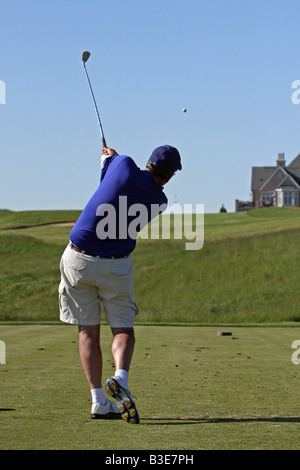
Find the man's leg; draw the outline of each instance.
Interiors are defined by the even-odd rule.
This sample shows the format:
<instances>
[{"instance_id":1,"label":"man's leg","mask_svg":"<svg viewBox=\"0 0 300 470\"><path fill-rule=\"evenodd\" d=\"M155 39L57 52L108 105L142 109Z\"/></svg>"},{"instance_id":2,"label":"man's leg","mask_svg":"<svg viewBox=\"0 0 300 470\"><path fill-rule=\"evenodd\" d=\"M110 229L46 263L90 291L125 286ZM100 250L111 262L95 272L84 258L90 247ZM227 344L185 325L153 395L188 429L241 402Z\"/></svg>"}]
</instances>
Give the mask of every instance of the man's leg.
<instances>
[{"instance_id":1,"label":"man's leg","mask_svg":"<svg viewBox=\"0 0 300 470\"><path fill-rule=\"evenodd\" d=\"M116 369L114 377L109 378L106 382L106 392L111 396L117 399L120 403L119 408L120 406L121 415L124 420L130 423L139 424L139 415L132 396L128 387L128 374L133 354L135 341L134 328L111 328L113 334L112 351Z\"/></svg>"},{"instance_id":2,"label":"man's leg","mask_svg":"<svg viewBox=\"0 0 300 470\"><path fill-rule=\"evenodd\" d=\"M82 364L86 377L89 383L91 389L102 388L102 354L100 346L100 325L93 325L89 326L83 325L79 325L79 351Z\"/></svg>"},{"instance_id":3,"label":"man's leg","mask_svg":"<svg viewBox=\"0 0 300 470\"><path fill-rule=\"evenodd\" d=\"M102 388L102 354L100 344L100 325L91 325L93 326L79 325L79 351L82 364L86 377L90 386L92 398L92 410L91 415L92 419L103 419L110 418L117 419L121 417L119 408L107 399Z\"/></svg>"},{"instance_id":4,"label":"man's leg","mask_svg":"<svg viewBox=\"0 0 300 470\"><path fill-rule=\"evenodd\" d=\"M128 373L130 366L133 354L135 342L134 328L111 328L113 336L112 347L112 354L114 359L115 365L116 370L124 370Z\"/></svg>"}]
</instances>

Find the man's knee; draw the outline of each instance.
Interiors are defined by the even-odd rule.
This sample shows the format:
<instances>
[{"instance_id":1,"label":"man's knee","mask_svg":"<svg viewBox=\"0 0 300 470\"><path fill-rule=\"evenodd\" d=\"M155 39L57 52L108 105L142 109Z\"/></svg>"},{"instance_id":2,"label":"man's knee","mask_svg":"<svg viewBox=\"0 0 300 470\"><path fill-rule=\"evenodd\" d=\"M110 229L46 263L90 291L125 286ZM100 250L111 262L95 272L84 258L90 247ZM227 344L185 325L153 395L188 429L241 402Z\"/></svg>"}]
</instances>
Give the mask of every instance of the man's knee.
<instances>
[{"instance_id":1,"label":"man's knee","mask_svg":"<svg viewBox=\"0 0 300 470\"><path fill-rule=\"evenodd\" d=\"M129 336L134 339L135 337L134 330L133 326L132 328L125 327L123 328L117 327L119 328L113 328L112 326L111 330L114 337L117 335L122 334L128 335Z\"/></svg>"}]
</instances>

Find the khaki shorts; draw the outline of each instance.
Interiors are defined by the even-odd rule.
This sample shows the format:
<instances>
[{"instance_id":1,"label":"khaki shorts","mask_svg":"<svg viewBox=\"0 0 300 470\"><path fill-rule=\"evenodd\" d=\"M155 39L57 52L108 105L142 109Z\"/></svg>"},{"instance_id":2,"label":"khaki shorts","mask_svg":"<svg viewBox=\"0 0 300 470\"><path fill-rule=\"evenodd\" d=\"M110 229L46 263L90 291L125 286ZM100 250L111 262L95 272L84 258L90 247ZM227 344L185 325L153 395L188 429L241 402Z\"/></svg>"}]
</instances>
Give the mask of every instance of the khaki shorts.
<instances>
[{"instance_id":1,"label":"khaki shorts","mask_svg":"<svg viewBox=\"0 0 300 470\"><path fill-rule=\"evenodd\" d=\"M79 325L95 325L101 323L101 303L102 303L107 322L113 328L132 327L135 317L138 313L138 309L134 300L133 279L133 269L131 257L116 259L109 259L91 256L74 251L69 244L63 253L60 264L61 278L59 286L59 298L60 320L64 322Z\"/></svg>"}]
</instances>

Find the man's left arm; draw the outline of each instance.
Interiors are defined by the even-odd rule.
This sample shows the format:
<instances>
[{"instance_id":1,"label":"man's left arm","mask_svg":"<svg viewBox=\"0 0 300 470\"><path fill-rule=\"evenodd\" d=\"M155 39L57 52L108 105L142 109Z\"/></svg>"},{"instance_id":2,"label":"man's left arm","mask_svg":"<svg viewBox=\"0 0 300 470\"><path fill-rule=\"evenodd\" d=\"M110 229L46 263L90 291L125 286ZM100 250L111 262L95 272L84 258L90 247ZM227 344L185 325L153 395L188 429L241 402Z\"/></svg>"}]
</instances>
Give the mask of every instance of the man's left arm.
<instances>
[{"instance_id":1,"label":"man's left arm","mask_svg":"<svg viewBox=\"0 0 300 470\"><path fill-rule=\"evenodd\" d=\"M115 150L111 148L103 147L102 149L102 153L100 161L101 165L101 169L102 167L103 169L104 163L107 157L111 157L118 154Z\"/></svg>"},{"instance_id":2,"label":"man's left arm","mask_svg":"<svg viewBox=\"0 0 300 470\"><path fill-rule=\"evenodd\" d=\"M118 155L118 154L115 150L111 148L103 147L102 149L102 153L100 161L101 169L100 182L100 184L103 179L106 173L107 169L112 157Z\"/></svg>"}]
</instances>

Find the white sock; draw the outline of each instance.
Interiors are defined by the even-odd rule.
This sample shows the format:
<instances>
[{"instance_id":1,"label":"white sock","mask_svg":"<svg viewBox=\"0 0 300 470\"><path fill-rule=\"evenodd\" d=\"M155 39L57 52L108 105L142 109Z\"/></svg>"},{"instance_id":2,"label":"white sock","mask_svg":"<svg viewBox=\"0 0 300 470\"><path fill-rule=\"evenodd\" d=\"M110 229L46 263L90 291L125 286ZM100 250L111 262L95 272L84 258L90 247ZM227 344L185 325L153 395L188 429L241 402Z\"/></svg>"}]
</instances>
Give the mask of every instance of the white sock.
<instances>
[{"instance_id":1,"label":"white sock","mask_svg":"<svg viewBox=\"0 0 300 470\"><path fill-rule=\"evenodd\" d=\"M128 371L127 371L123 369L117 369L115 372L115 376L118 376L122 379L126 386L128 385Z\"/></svg>"},{"instance_id":2,"label":"white sock","mask_svg":"<svg viewBox=\"0 0 300 470\"><path fill-rule=\"evenodd\" d=\"M95 389L91 389L92 401L92 403L99 403L103 405L106 403L107 399L102 388L97 388Z\"/></svg>"}]
</instances>

